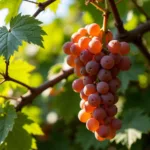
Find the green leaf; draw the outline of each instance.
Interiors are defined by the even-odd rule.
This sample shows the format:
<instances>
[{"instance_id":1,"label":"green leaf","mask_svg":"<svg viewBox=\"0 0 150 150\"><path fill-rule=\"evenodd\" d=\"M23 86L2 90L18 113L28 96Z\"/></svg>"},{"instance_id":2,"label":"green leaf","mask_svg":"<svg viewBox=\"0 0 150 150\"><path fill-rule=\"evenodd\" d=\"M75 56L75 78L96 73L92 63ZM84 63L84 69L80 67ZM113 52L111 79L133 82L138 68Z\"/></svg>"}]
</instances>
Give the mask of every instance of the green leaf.
<instances>
[{"instance_id":1,"label":"green leaf","mask_svg":"<svg viewBox=\"0 0 150 150\"><path fill-rule=\"evenodd\" d=\"M136 139L141 139L142 133L148 133L149 130L150 132L150 119L148 115L144 114L144 112L140 109L132 109L128 111L124 114L123 122L123 126L121 130L119 132L114 139L117 142L115 143L120 143L120 142L124 145L125 145L129 148L131 148L132 144L138 140Z\"/></svg>"},{"instance_id":2,"label":"green leaf","mask_svg":"<svg viewBox=\"0 0 150 150\"><path fill-rule=\"evenodd\" d=\"M6 105L5 103L3 107L1 104L0 109L0 143L4 143L3 142L7 136L10 131L12 131L14 125L14 121L16 117L16 112L13 106L8 103L6 103Z\"/></svg>"},{"instance_id":3,"label":"green leaf","mask_svg":"<svg viewBox=\"0 0 150 150\"><path fill-rule=\"evenodd\" d=\"M18 116L19 117L15 120L15 124L12 133L11 131L5 141L5 149L8 150L30 150L32 143L32 138L28 132L24 129L23 130L22 124L25 124L24 120L25 122L25 120L23 115L19 113Z\"/></svg>"},{"instance_id":4,"label":"green leaf","mask_svg":"<svg viewBox=\"0 0 150 150\"><path fill-rule=\"evenodd\" d=\"M42 47L43 47L43 43L42 42L43 40L42 35L45 35L45 33L39 25L41 24L41 22L32 17L28 16L29 15L22 16L20 14L10 20L10 27L9 31L6 27L1 27L0 30L0 55L3 55L7 61L9 59L12 54L13 56L14 51L17 50L20 45L22 45L22 42L25 41L29 43L37 44L38 45Z\"/></svg>"},{"instance_id":5,"label":"green leaf","mask_svg":"<svg viewBox=\"0 0 150 150\"><path fill-rule=\"evenodd\" d=\"M7 24L9 22L11 18L17 14L22 1L23 0L12 0L14 1L10 0L0 0L0 9L8 8L8 14L5 20Z\"/></svg>"},{"instance_id":6,"label":"green leaf","mask_svg":"<svg viewBox=\"0 0 150 150\"><path fill-rule=\"evenodd\" d=\"M6 150L29 150L34 147L35 149L36 147L36 143L34 139L32 138L31 134L36 135L43 135L41 130L39 126L36 124L35 126L35 124L32 120L28 119L28 117L22 113L19 112L18 115L17 119L15 120L15 124L13 129L9 134L5 141L5 145L0 146L0 148L3 146L4 146Z\"/></svg>"},{"instance_id":7,"label":"green leaf","mask_svg":"<svg viewBox=\"0 0 150 150\"><path fill-rule=\"evenodd\" d=\"M77 133L76 134L76 140L75 142L79 144L81 144L83 150L90 150L93 146L94 148L94 150L105 149L106 149L107 145L108 147L109 142L107 141L100 142L96 140L94 134L86 129L85 125L81 125L83 126L79 126L78 129Z\"/></svg>"}]
</instances>

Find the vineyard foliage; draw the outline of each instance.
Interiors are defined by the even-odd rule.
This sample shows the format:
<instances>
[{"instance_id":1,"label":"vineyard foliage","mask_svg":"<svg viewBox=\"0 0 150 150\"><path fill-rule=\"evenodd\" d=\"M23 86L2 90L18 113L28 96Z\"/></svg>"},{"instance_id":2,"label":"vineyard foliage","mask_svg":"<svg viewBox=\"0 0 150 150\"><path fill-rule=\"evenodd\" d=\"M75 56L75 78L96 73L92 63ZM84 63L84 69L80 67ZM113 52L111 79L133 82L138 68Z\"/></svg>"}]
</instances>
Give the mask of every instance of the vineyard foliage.
<instances>
[{"instance_id":1,"label":"vineyard foliage","mask_svg":"<svg viewBox=\"0 0 150 150\"><path fill-rule=\"evenodd\" d=\"M0 150L38 150L92 150L146 150L150 149L150 74L150 70L148 61L137 47L130 43L131 50L129 56L132 62L132 66L130 70L126 72L121 72L119 76L122 84L119 90L119 100L117 104L118 110L117 118L121 118L123 126L117 133L114 139L100 142L95 139L90 131L86 130L84 124L80 122L77 117L79 110L79 105L80 99L79 94L72 91L72 82L78 77L73 74L57 83L51 88L47 89L36 97L32 103L26 106L20 111L16 111L15 107L18 103L17 98L27 92L27 87L12 81L12 80L4 82L4 75L7 68L7 63L9 59L8 75L12 78L16 80L32 87L37 87L46 81L51 79L60 72L62 68L66 68L65 57L67 56L63 52L62 47L64 43L70 40L70 36L80 28L88 24L95 22L102 26L103 17L101 12L91 5L85 5L85 1L69 0L56 0L43 11L40 16L45 17L45 11L53 14L55 18L44 18L50 23L42 23L41 19L28 14L23 14L22 5L29 3L32 10L34 4L23 0L0 0L0 10L7 9L8 13L5 19L5 25L0 27L0 115ZM139 25L146 21L145 15L136 7L132 1L126 0L122 0L117 6L120 16L124 23L124 27L127 31L135 29ZM138 5L148 14L149 12L150 1L146 0L141 1L137 0ZM111 13L108 23L108 27L116 36L117 32L114 22L114 19ZM143 35L143 41L148 50L150 48L150 33L148 32ZM47 0L38 0L36 2L44 2ZM102 2L100 6L105 6ZM57 12L64 14L61 16Z\"/></svg>"}]
</instances>

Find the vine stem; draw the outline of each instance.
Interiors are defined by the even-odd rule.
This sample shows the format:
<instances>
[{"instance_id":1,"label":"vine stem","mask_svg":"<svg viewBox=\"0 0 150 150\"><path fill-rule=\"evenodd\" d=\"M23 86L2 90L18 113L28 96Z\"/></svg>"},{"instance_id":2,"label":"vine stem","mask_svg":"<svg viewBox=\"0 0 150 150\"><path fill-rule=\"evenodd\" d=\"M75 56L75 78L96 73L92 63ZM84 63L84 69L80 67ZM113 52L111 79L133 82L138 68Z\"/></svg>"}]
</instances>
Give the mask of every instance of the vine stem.
<instances>
[{"instance_id":1,"label":"vine stem","mask_svg":"<svg viewBox=\"0 0 150 150\"><path fill-rule=\"evenodd\" d=\"M115 0L108 0L111 7L112 11L115 21L115 25L118 31L118 32L124 34L122 33L128 32L124 29L123 24L123 23L120 17L118 10L114 1Z\"/></svg>"},{"instance_id":2,"label":"vine stem","mask_svg":"<svg viewBox=\"0 0 150 150\"><path fill-rule=\"evenodd\" d=\"M18 99L18 101L21 101L16 108L17 111L19 111L26 105L32 103L33 100L45 90L50 87L52 87L63 79L67 78L69 75L73 74L73 70L74 72L73 68L69 68L71 69L61 71L61 72L56 75L53 79L46 82L39 86L40 87L35 88L34 92L31 93L30 91L25 94Z\"/></svg>"}]
</instances>

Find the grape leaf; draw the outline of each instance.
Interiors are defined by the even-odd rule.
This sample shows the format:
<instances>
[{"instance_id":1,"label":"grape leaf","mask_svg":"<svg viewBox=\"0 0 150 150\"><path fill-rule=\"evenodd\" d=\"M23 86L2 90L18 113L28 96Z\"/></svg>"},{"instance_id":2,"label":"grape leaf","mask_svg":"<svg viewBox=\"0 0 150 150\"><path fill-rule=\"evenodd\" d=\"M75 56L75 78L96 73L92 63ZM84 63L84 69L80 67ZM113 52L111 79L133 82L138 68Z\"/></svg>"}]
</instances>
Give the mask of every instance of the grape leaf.
<instances>
[{"instance_id":1,"label":"grape leaf","mask_svg":"<svg viewBox=\"0 0 150 150\"><path fill-rule=\"evenodd\" d=\"M15 17L11 19L10 24L10 29L8 30L5 26L0 28L0 55L3 55L7 61L12 54L13 56L14 51L17 50L20 45L22 45L22 41L27 41L25 42L36 44L42 47L43 47L43 43L42 42L43 40L42 35L44 35L46 34L39 25L41 24L41 22L32 17L31 17L27 15L21 16L21 14L20 14Z\"/></svg>"},{"instance_id":2,"label":"grape leaf","mask_svg":"<svg viewBox=\"0 0 150 150\"><path fill-rule=\"evenodd\" d=\"M81 144L83 150L90 150L92 146L93 148L94 146L95 150L103 149L106 149L107 145L108 147L109 142L107 141L100 142L96 140L94 134L86 129L85 125L81 125L83 126L79 126L78 129L77 133L76 134L76 140L75 142L79 144Z\"/></svg>"},{"instance_id":3,"label":"grape leaf","mask_svg":"<svg viewBox=\"0 0 150 150\"><path fill-rule=\"evenodd\" d=\"M5 104L0 106L0 143L4 143L3 142L7 136L10 131L12 131L14 125L14 121L16 117L17 117L16 112L13 106L8 103Z\"/></svg>"},{"instance_id":4,"label":"grape leaf","mask_svg":"<svg viewBox=\"0 0 150 150\"><path fill-rule=\"evenodd\" d=\"M16 120L15 121L14 127L13 129L9 134L5 141L5 145L5 149L10 150L30 150L33 146L34 148L36 147L36 143L34 139L32 138L31 134L36 135L43 135L43 134L39 126L27 117L27 116L22 113L19 112ZM1 149L4 145L1 145L0 148ZM33 125L34 124L34 127ZM36 124L36 127L35 125ZM35 127L37 128L34 128Z\"/></svg>"},{"instance_id":5,"label":"grape leaf","mask_svg":"<svg viewBox=\"0 0 150 150\"><path fill-rule=\"evenodd\" d=\"M115 143L120 143L120 142L124 145L125 145L129 148L131 147L133 143L137 141L137 139L141 139L142 133L148 133L148 132L150 129L150 119L148 115L144 114L144 112L140 109L132 109L130 110L125 113L124 112L123 124L122 122L123 126L122 129L121 129L114 139L117 142Z\"/></svg>"},{"instance_id":6,"label":"grape leaf","mask_svg":"<svg viewBox=\"0 0 150 150\"><path fill-rule=\"evenodd\" d=\"M17 14L22 1L23 0L12 0L14 1L10 0L0 0L0 9L8 8L8 10L9 10L7 15L5 19L6 23L8 23L12 17L16 15Z\"/></svg>"}]
</instances>

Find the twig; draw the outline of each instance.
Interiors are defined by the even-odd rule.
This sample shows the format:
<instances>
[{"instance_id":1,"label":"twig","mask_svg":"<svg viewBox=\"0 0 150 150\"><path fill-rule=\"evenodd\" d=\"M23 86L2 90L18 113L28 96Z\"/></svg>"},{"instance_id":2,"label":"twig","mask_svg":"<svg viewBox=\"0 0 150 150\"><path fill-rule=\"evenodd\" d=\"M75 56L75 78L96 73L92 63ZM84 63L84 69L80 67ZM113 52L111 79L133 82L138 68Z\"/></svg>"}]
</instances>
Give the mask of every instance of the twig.
<instances>
[{"instance_id":1,"label":"twig","mask_svg":"<svg viewBox=\"0 0 150 150\"><path fill-rule=\"evenodd\" d=\"M124 29L123 24L123 23L121 19L118 11L115 3L114 0L108 0L112 10L114 18L115 18L115 26L116 26L119 33L123 33L128 32Z\"/></svg>"},{"instance_id":2,"label":"twig","mask_svg":"<svg viewBox=\"0 0 150 150\"><path fill-rule=\"evenodd\" d=\"M32 92L34 91L34 88L24 83L13 78L8 76L9 77L5 78L5 81L11 81L15 83L19 84L25 87Z\"/></svg>"},{"instance_id":3,"label":"twig","mask_svg":"<svg viewBox=\"0 0 150 150\"><path fill-rule=\"evenodd\" d=\"M35 4L39 5L38 4L40 3L29 0L22 0L28 2Z\"/></svg>"},{"instance_id":4,"label":"twig","mask_svg":"<svg viewBox=\"0 0 150 150\"><path fill-rule=\"evenodd\" d=\"M132 1L137 8L146 18L148 21L150 18L150 17L145 11L142 7L139 6L136 0L132 0Z\"/></svg>"},{"instance_id":5,"label":"twig","mask_svg":"<svg viewBox=\"0 0 150 150\"><path fill-rule=\"evenodd\" d=\"M52 3L56 1L57 0L48 0L45 2L41 3L40 2L38 6L39 6L38 10L34 13L33 17L35 17L41 12L44 10L45 10L46 7Z\"/></svg>"},{"instance_id":6,"label":"twig","mask_svg":"<svg viewBox=\"0 0 150 150\"><path fill-rule=\"evenodd\" d=\"M56 77L51 80L48 81L39 86L40 87L35 88L33 92L32 93L30 92L27 93L21 97L18 101L21 101L16 108L17 111L20 111L22 108L23 107L28 104L32 103L32 102L34 99L35 98L39 95L45 90L50 87L52 87L63 79L66 78L73 73L73 68L69 69L64 71L61 71L59 74L58 73Z\"/></svg>"}]
</instances>

